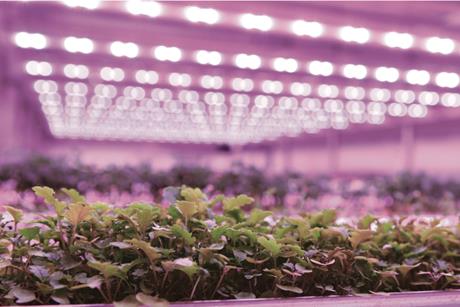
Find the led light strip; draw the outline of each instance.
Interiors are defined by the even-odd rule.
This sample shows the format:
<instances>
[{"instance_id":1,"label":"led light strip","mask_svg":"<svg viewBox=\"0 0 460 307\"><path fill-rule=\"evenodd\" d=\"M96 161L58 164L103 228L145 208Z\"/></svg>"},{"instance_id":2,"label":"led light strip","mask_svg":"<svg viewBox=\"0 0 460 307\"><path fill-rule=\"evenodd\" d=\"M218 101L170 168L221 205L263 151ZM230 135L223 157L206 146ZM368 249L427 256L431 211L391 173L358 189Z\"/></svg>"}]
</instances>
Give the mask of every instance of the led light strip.
<instances>
[{"instance_id":1,"label":"led light strip","mask_svg":"<svg viewBox=\"0 0 460 307\"><path fill-rule=\"evenodd\" d=\"M460 78L458 74L450 72L440 72L435 74L434 83L437 87L453 89L459 86ZM398 81L400 76L398 68L382 66L374 69L375 80L382 83L394 83ZM53 71L53 67L49 62L30 61L25 64L25 72L32 75L50 76ZM368 70L364 65L356 64L346 64L342 66L342 76L348 79L352 79L361 80L367 77ZM431 78L429 71L412 69L405 72L406 77L405 81L411 85L423 86L428 84ZM334 71L334 66L331 62L311 61L308 66L311 75L314 76L328 77L332 75ZM107 67L100 71L100 77L106 81L113 81L120 82L125 79L125 71L120 68L113 68ZM247 78L236 78L231 82L240 84L232 87L239 87L241 91L245 92L252 91L254 87L254 80ZM81 71L75 72L73 76L64 65L63 69L65 76L71 78L84 79L89 77L89 67L80 64ZM142 82L148 84L153 84L158 82L158 76L151 80L147 79ZM192 82L185 82L183 85L179 80L176 86L189 86ZM141 76L133 75L134 79L139 82ZM181 74L187 79L192 78L186 74ZM171 52L168 56L175 56ZM289 68L289 65L283 66ZM169 78L175 79L173 76Z\"/></svg>"},{"instance_id":2,"label":"led light strip","mask_svg":"<svg viewBox=\"0 0 460 307\"><path fill-rule=\"evenodd\" d=\"M262 61L260 56L253 54L240 53L235 55L230 55L234 60L231 64L240 69L256 70L261 68L265 62L265 67L281 73L291 73L298 72L301 61L291 58L278 57L271 60ZM369 78L369 68L361 64L342 64L342 71L341 75L334 67L340 66L327 61L312 60L306 65L308 73L314 76L319 76L326 77L334 75L340 75L346 78L359 80ZM406 82L412 85L427 85L430 81L438 86L446 88L456 88L460 83L460 77L457 73L451 72L444 72L434 73L436 78L431 78L430 73L425 70L411 69L406 72ZM43 34L20 32L14 35L14 41L18 47L25 48L43 49L47 47L47 39ZM91 39L85 38L68 37L63 40L63 45L64 49L71 53L78 52L86 54L90 53L94 51L94 45ZM124 42L116 41L109 44L109 49L113 56L132 58L139 56L140 50L137 44L130 42ZM157 46L153 48L152 54L157 60L162 61L178 62L182 60L184 56L182 50L176 47ZM189 52L194 55L194 59L198 64L216 66L224 64L224 58L221 53L217 51L198 50ZM400 72L398 68L382 66L373 68L375 81L393 83L400 80ZM272 65L268 64L270 61Z\"/></svg>"},{"instance_id":3,"label":"led light strip","mask_svg":"<svg viewBox=\"0 0 460 307\"><path fill-rule=\"evenodd\" d=\"M317 86L315 91L312 91L311 84L295 82L290 85L290 94L299 97L316 97L332 99L343 98L349 100L363 100L367 92L361 87L350 86L344 87L343 93L339 95L339 88L335 85L322 84ZM395 105L394 112L403 112L407 107L397 105L402 104L412 104L415 100L416 92L409 90L395 90L393 98L396 102L390 105ZM136 72L136 80L142 84L156 84L159 77L157 73L153 71L140 70ZM186 74L176 73L171 73L168 78L170 85L177 87L190 86L191 77ZM283 91L283 84L278 81L266 80L262 82L262 91L266 94L271 94L280 95ZM110 68L106 67L101 70L101 77L106 81L120 81L124 76L123 70L116 68ZM424 91L418 94L418 101L423 105L435 105L439 103L441 95L435 92ZM370 90L369 97L372 101L389 102L392 97L390 90L375 88ZM77 79L88 74L87 68L82 65L69 64L65 66L64 73L68 76L75 76ZM249 91L254 96L252 80L248 79L234 78L232 84L232 89L238 91ZM201 86L204 88L213 88L210 85L217 83L222 85L216 89L221 89L223 82L222 78L209 82L212 76L206 75L201 78ZM457 105L456 97L454 93L447 93L442 96L443 105L452 107ZM197 92L193 90L187 91L194 100L198 100L199 96ZM220 96L225 100L225 93L214 92L213 96ZM243 93L238 97L249 97ZM286 99L286 96L282 96L278 99ZM252 82L248 89L248 81ZM140 90L145 91L140 87L136 87ZM257 95L263 98L264 95Z\"/></svg>"},{"instance_id":4,"label":"led light strip","mask_svg":"<svg viewBox=\"0 0 460 307\"><path fill-rule=\"evenodd\" d=\"M262 93L253 91L241 92L240 84L236 87L232 83L232 89L222 92L221 88L216 89L205 85L204 81L207 81L210 76L205 75L200 78L202 90L186 89L181 89L174 83L180 81L176 80L168 85L152 83L156 85L155 88L167 86L168 91L187 93L192 101L198 101L200 96L199 92L204 93L211 93L210 90L221 90L216 92L211 92L225 99L225 96L239 95L239 97L273 97L279 99L283 99L292 95L294 99L313 98L328 99L363 100L367 99L373 101L389 103L393 101L398 103L411 104L417 100L420 104L430 106L437 105L442 99L450 99L457 93L451 93L428 91L420 91L417 93L411 90L397 89L391 90L383 88L375 88L365 89L358 86L343 86L341 90L339 86L331 84L320 84L314 87L308 83L294 82L289 85L290 93L283 93L282 83L278 81L274 81L266 80L262 82ZM146 71L140 70L141 74L146 74L153 78L158 78L158 74L153 71ZM133 88L145 93L146 90L141 86L124 86L125 89ZM85 83L75 81L62 82L68 84L81 84L82 87L87 88ZM111 87L115 90L124 87L112 83ZM84 69L79 65L75 65L71 64L73 69L78 70ZM185 74L173 73L169 76L176 78ZM451 103L442 104L448 106L456 106L456 101ZM188 100L188 98L180 98L184 100ZM80 94L86 94L87 90L86 91ZM237 78L239 82L243 80ZM113 82L115 80L105 80ZM139 82L145 85L145 83Z\"/></svg>"},{"instance_id":5,"label":"led light strip","mask_svg":"<svg viewBox=\"0 0 460 307\"><path fill-rule=\"evenodd\" d=\"M227 12L222 13L215 9L192 6L182 7L182 16L177 16L177 7L169 7L170 5L153 1L130 0L125 2L124 9L129 13L135 15L143 15L149 17L157 17L163 15L171 15L170 17L184 18L190 22L195 23L202 23L210 25L216 24L224 19L233 21L237 19L241 28L248 30L255 30L265 32L275 30L294 34L296 36L307 37L314 39L326 36L336 38L346 43L357 44L377 43L390 48L394 48L405 50L414 48L436 54L447 55L456 51L460 53L458 47L459 43L450 38L434 36L422 38L410 33L391 31L386 32L376 31L363 27L347 25L339 26L326 25L316 21L279 19L265 15L260 15L249 13L235 14ZM101 0L64 0L63 3L71 7L77 7L89 9L94 9L100 6ZM222 18L224 14L228 18Z\"/></svg>"}]
</instances>

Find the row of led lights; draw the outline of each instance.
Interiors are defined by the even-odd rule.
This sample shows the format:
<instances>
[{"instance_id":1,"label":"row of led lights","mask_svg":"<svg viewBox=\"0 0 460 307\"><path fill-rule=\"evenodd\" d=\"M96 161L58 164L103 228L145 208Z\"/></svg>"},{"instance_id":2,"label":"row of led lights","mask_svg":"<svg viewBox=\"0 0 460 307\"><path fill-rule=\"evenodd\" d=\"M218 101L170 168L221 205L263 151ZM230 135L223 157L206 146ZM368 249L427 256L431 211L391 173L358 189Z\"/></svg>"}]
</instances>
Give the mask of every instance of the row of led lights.
<instances>
[{"instance_id":1,"label":"row of led lights","mask_svg":"<svg viewBox=\"0 0 460 307\"><path fill-rule=\"evenodd\" d=\"M123 89L123 96L118 97L116 101L117 107L127 110L135 106L141 106L146 110L160 108L159 100L165 102L164 108L169 112L181 111L182 105L180 101L187 103L201 103L201 105L191 105L190 111L206 112L205 105L199 101L198 92L182 90L178 94L179 101L173 100L172 92L168 89L153 89L151 95L153 100L146 98L146 94L143 88L130 86ZM443 106L450 107L460 107L460 94L446 93L440 98L435 92L421 92L418 98L420 104L412 104L415 100L415 94L411 91L398 90L395 95L395 102L387 105L391 115L396 116L403 116L408 112L410 117L422 117L426 115L426 105L437 105L440 99ZM72 99L66 99L67 105L83 107L87 104L84 96L88 94L88 89L84 83L69 82L65 86L65 92ZM95 96L90 100L100 107L106 109L112 104L111 99L117 97L117 89L112 85L98 84L94 89ZM210 112L221 115L227 112L225 104L226 97L223 93L213 92L204 93L204 100L210 107ZM383 114L387 107L384 102L388 102L391 93L385 89L373 89L371 97L376 101L371 101L368 106L375 113L378 108ZM35 84L35 90L41 95L39 100L49 100L49 96L43 95L57 93L57 84L52 81L39 80ZM247 113L251 98L244 94L231 94L230 101L233 110L239 110ZM272 108L275 104L275 98L271 96L259 95L254 98L252 110L258 112L262 109ZM276 108L280 110L296 110L299 106L299 101L294 97L280 97ZM301 107L307 111L315 111L321 107L320 99L306 98L301 101ZM344 109L343 102L338 99L326 99L324 107L329 112L337 112ZM360 100L364 98L353 95L350 99L358 99L350 101L348 105L353 105L356 111L365 110L358 106L365 104ZM134 100L141 100L140 104L135 103ZM60 100L59 96L53 100ZM357 91L356 87L350 90ZM72 95L80 96L74 98Z\"/></svg>"},{"instance_id":2,"label":"row of led lights","mask_svg":"<svg viewBox=\"0 0 460 307\"><path fill-rule=\"evenodd\" d=\"M350 117L352 123L364 123L369 116L377 116L382 117L387 113L394 117L402 117L407 115L414 118L422 118L426 116L429 108L420 104L407 105L395 102L387 105L381 102L371 102L367 104L362 101L346 101L331 99L322 101L318 99L307 99L303 100L300 108L290 99L281 100L278 106L268 110L255 104L251 109L240 106L233 106L229 111L226 105L211 105L207 114L204 104L198 105L182 104L177 101L167 101L162 108L160 105L150 108L146 105L155 101L145 100L143 105L133 105L131 100L124 97L118 97L110 108L103 99L98 96L93 96L89 105L85 109L84 105L86 98L75 99L70 94L66 98L66 115L82 118L86 116L98 118L107 113L120 112L118 118L122 120L129 119L131 114L138 120L164 119L176 122L175 117L171 118L168 114L187 114L198 116L194 123L210 122L217 125L234 124L241 124L243 118L249 119L248 125L259 124L264 125L264 121L270 117L279 119L294 120L307 120L319 114L325 114L330 117L336 114L344 114ZM39 99L44 107L44 112L48 115L55 115L63 112L61 101L59 96L51 98L46 95L40 95Z\"/></svg>"},{"instance_id":3,"label":"row of led lights","mask_svg":"<svg viewBox=\"0 0 460 307\"><path fill-rule=\"evenodd\" d=\"M386 102L393 100L400 103L410 104L416 101L424 105L433 106L440 103L445 106L456 106L459 101L460 94L454 93L445 93L441 95L436 92L430 91L422 91L417 94L411 90L405 90L401 89L392 91L384 88L374 88L367 90L361 87L351 86L346 86L341 91L337 85L321 84L316 89L316 95L322 98L329 98L334 99L340 96L350 100L362 100L367 98L373 101ZM210 91L203 94L202 98L209 104L224 104L228 96L232 105L236 104L249 105L251 97L247 94L235 93L227 96L223 93ZM313 92L312 87L309 83L295 82L290 85L290 93L295 96L316 96ZM99 84L94 87L95 94L111 99L117 96L117 86L105 84ZM71 94L85 95L88 94L88 86L80 82L68 82L65 86L66 93ZM129 86L124 88L123 93L136 101L146 98L146 89L136 86ZM34 87L38 93L52 93L57 91L57 87L56 82L40 80L35 82ZM154 88L151 92L151 97L160 101L173 100L173 92L169 89ZM180 90L177 98L183 101L192 103L200 100L200 95L197 91L191 90ZM279 94L272 89L283 84L278 81L264 80L268 83L263 84L263 90L268 94ZM255 96L255 104L258 105L258 101L273 96L261 95ZM270 107L274 104L264 102ZM201 80L206 80L206 75ZM278 99L284 99L284 96Z\"/></svg>"},{"instance_id":4,"label":"row of led lights","mask_svg":"<svg viewBox=\"0 0 460 307\"><path fill-rule=\"evenodd\" d=\"M403 116L408 115L412 117L422 117L426 116L427 110L425 106L417 104L407 105L399 103L390 103L387 108L383 103L371 102L367 107L369 114L365 116L362 112L364 104L362 101L348 101L346 104L346 110L350 113L348 117L340 113L339 119L332 122L333 128L338 129L345 129L349 120L352 123L362 123L367 122L373 124L383 123L385 110L388 109L388 114L392 116ZM340 100L329 99L324 101L324 109L329 112L340 112L344 110L344 103ZM444 94L442 100L446 106L460 106L460 99L458 94ZM317 99L304 99L302 102L302 108L311 111L318 111L318 106L321 107L321 102ZM82 83L71 83L66 84L66 91L69 94L84 94L84 90L82 90ZM138 98L138 94L141 88L128 87L123 91L125 96L132 96L128 98ZM51 89L56 89L57 85L54 81L42 81L36 84L40 85L44 91ZM102 94L109 89L113 91L114 85L105 85L99 84L95 92ZM289 105L297 100L294 98L288 98L286 97L278 100L281 107L283 101L286 109L290 109ZM273 98L269 96L258 96L256 99L257 106L264 106L264 101L268 101ZM283 115L282 117L286 119L284 123L287 124L294 118L285 116L284 112L278 113L283 109L278 107L274 115ZM117 99L120 104L117 104L117 109L126 111L126 106L122 106L131 100ZM231 97L234 102L241 102L243 97L248 96L243 94L239 94ZM120 113L119 119L123 120L128 117ZM162 89L161 93L167 93L168 89ZM172 120L172 117L165 117L165 120ZM178 103L170 100L170 103L176 104ZM380 91L379 96L386 91ZM155 98L162 98L156 95Z\"/></svg>"},{"instance_id":5,"label":"row of led lights","mask_svg":"<svg viewBox=\"0 0 460 307\"><path fill-rule=\"evenodd\" d=\"M282 131L294 121L298 124L306 124L310 121L321 118L322 121L341 122L347 121L348 117L344 110L339 110L329 114L318 108L317 104L311 101L311 107L316 108L314 113L308 114L304 112L298 112L294 116L290 116L279 109L270 117L261 119L257 114L242 122L242 117L228 118L228 125L225 117L221 116L213 117L207 117L195 112L191 112L190 117L186 116L182 113L169 114L161 112L152 113L151 116L140 107L128 111L124 109L116 108L111 110L103 119L104 124L117 122L122 123L126 126L127 122L132 120L136 123L136 127L141 127L145 124L151 124L151 121L161 121L165 123L167 127L174 127L175 123L179 123L183 126L188 124L192 125L197 125L203 129L210 129L215 124L222 129L226 126L230 129L237 127L241 128L253 126L277 128ZM92 119L101 119L101 114L100 110L89 110L86 112L77 108L66 108L65 112L60 105L55 104L51 105L45 104L46 100L43 103L43 109L49 120L55 123L62 123L67 122L76 126L87 123L98 123ZM374 105L369 105L368 110L369 114L365 114L359 110L355 110L357 102L352 101L347 104L351 122L362 123L367 118L373 123L378 124L383 122L385 111L378 104ZM325 103L326 112L328 107L335 107L332 105L339 103L333 100L328 100ZM81 121L81 117L85 117L85 122ZM379 122L376 122L376 118L380 118ZM119 99L122 104L124 99ZM64 121L62 117L67 118Z\"/></svg>"},{"instance_id":6,"label":"row of led lights","mask_svg":"<svg viewBox=\"0 0 460 307\"><path fill-rule=\"evenodd\" d=\"M161 110L171 113L181 113L184 109L192 113L206 114L206 104L193 97L194 92L182 91L178 93L177 100L173 99L172 93L167 89L154 89L151 94L152 99L146 97L142 88L126 87L123 91L122 95L113 100L116 96L114 89L101 84L95 87L94 94L89 105L86 97L88 93L83 84L70 82L65 85L66 99L65 107L82 109L87 108L95 108L103 110L107 110L113 107L125 111L141 109L146 112ZM272 112L276 113L289 114L283 111L292 111L301 110L315 112L322 108L321 100L313 98L306 98L300 101L294 97L280 97L275 107L275 98L271 96L259 95L254 98L254 103L251 108L251 112L260 115L268 114L268 110L272 107ZM230 96L231 110L225 103L226 96L222 93L208 92L204 96L204 101L209 105L208 109L209 113L217 116L226 115L230 110L232 115L241 116L249 112L250 99L247 95L235 94ZM36 90L39 95L39 101L44 104L53 106L61 104L61 96L56 92L50 90L49 85L45 90L43 81L36 81ZM323 108L328 112L338 112L344 109L343 100L333 99L325 99ZM365 109L364 101L352 100L347 103L347 111L354 113L363 113ZM368 104L369 112L383 114L386 107L386 103L373 101ZM140 100L139 104L136 100Z\"/></svg>"},{"instance_id":7,"label":"row of led lights","mask_svg":"<svg viewBox=\"0 0 460 307\"><path fill-rule=\"evenodd\" d=\"M30 61L25 64L25 69L28 74L35 76L50 76L53 72L53 66L48 62ZM449 72L440 72L435 75L434 81L437 86L445 88L456 88L460 83L460 77L457 73ZM427 85L431 79L429 71L412 69L405 72L405 78L406 82L412 85ZM380 82L385 82L394 83L400 78L400 71L393 67L379 67L374 70L375 79ZM68 64L63 67L63 74L68 78L85 79L89 77L90 71L86 65ZM101 78L105 81L109 81L120 82L124 80L126 75L123 69L115 67L103 67L99 72ZM364 79L367 75L367 68L363 65L347 64L342 67L343 76L356 79ZM308 67L311 74L315 75L330 76L333 71L333 66L330 62L311 61ZM139 70L134 73L134 79L139 83L152 85L158 83L159 79L158 73L154 71ZM176 86L189 87L192 82L192 78L189 74L181 73L171 73L168 78L171 85ZM242 91L252 91L254 88L254 81L248 78L234 78L231 85L236 89ZM218 76L207 76L203 86L216 89L224 87L223 79ZM282 83L277 82L274 91L282 91Z\"/></svg>"},{"instance_id":8,"label":"row of led lights","mask_svg":"<svg viewBox=\"0 0 460 307\"><path fill-rule=\"evenodd\" d=\"M327 99L322 101L318 99L303 99L300 106L295 98L285 97L279 100L278 105L270 110L266 108L267 102L273 102L273 97L257 97L251 109L246 106L235 105L229 110L225 104L210 104L208 111L203 103L191 104L184 104L176 100L167 101L161 106L151 99L145 99L142 104L136 104L128 97L119 96L113 103L98 96L91 97L91 103L87 105L86 97L66 95L65 113L71 117L78 117L82 118L86 116L99 118L107 112L120 111L118 119L123 120L129 119L131 114L140 121L155 118L177 121L170 117L166 118L167 114L188 114L199 116L197 123L207 122L206 116L209 116L209 122L222 125L228 122L233 123L238 117L237 123L241 124L241 118L248 118L255 124L262 124L265 119L271 117L292 120L305 120L323 112L331 115L336 114L347 114L353 123L364 123L368 115L382 117L386 113L395 117L409 116L415 118L422 118L426 116L429 108L420 104L413 104L409 105L395 102L388 104L372 101L367 104L363 101L355 100L344 101L336 99ZM56 115L65 112L59 95L41 94L39 99L43 106L46 115ZM457 106L460 105L457 99ZM250 121L246 123L252 125Z\"/></svg>"},{"instance_id":9,"label":"row of led lights","mask_svg":"<svg viewBox=\"0 0 460 307\"><path fill-rule=\"evenodd\" d=\"M141 127L133 125L119 124L113 124L87 125L81 126L77 125L73 126L49 123L50 129L53 135L59 138L91 139L100 140L121 140L130 141L134 140L147 141L179 142L184 143L222 143L237 144L256 143L265 140L274 140L283 134L279 132L275 133L268 131L244 131L239 130L229 131L215 131L200 129L195 129L192 127L183 127L177 126L176 129L151 129L154 127ZM132 126L132 129L127 129Z\"/></svg>"},{"instance_id":10,"label":"row of led lights","mask_svg":"<svg viewBox=\"0 0 460 307\"><path fill-rule=\"evenodd\" d=\"M192 117L184 117L181 113L158 118L150 118L142 123L137 116L130 117L126 113L114 112L113 120L95 121L88 120L83 122L77 118L68 118L64 121L55 120L53 116L48 118L50 125L58 130L58 134L73 131L78 135L83 129L97 136L101 136L101 130L107 131L110 137L116 135L121 131L129 132L134 138L139 133L155 138L163 134L166 140L174 139L173 134L186 135L192 141L198 141L202 136L207 135L215 141L228 141L230 136L236 136L236 141L242 141L249 137L264 140L278 137L283 135L296 136L303 131L311 133L316 133L323 129L331 128L338 129L346 129L350 123L358 123L383 124L386 115L373 113L368 114L356 113L334 113L329 116L323 112L319 111L310 117L303 117L296 120L291 117L279 119L263 119L264 125L260 125L256 122L252 122L253 118L245 121L246 126L239 125L238 121L228 126L222 125L213 126L201 121L194 121ZM388 111L391 116L392 107ZM413 111L415 115L421 111ZM399 112L394 116L402 116ZM418 114L412 117L422 117Z\"/></svg>"},{"instance_id":11,"label":"row of led lights","mask_svg":"<svg viewBox=\"0 0 460 307\"><path fill-rule=\"evenodd\" d=\"M314 128L329 128L329 125L336 129L345 129L348 125L348 121L352 123L364 123L379 124L383 123L387 109L386 105L380 102L371 102L367 106L361 101L349 101L345 104L340 100L329 99L324 101L323 110L332 113L329 116L321 110L321 101L317 99L304 99L302 102L302 109L297 110L297 118L289 115L292 113L284 113L281 107L275 109L272 116L280 120L272 121L270 125L278 126L282 131L286 130L284 126L291 127L293 120L300 120L302 124L312 132L317 132ZM426 116L427 109L424 105L414 104L408 106L404 104L392 103L388 105L388 114L392 116L403 116L407 115L418 118ZM168 116L164 116L146 117L144 105L140 105L137 109L139 115L132 117L134 126L138 127L142 124L141 119L161 121L173 124L167 126L167 130L177 122L183 122L186 118L183 117L181 113L171 112ZM129 115L135 113L125 105L132 100L119 97L117 100L117 106L111 114L116 115L112 118L120 120L119 125L124 127L129 126L127 122L131 117ZM44 107L44 111L53 123L62 122L56 119L56 103L49 104L49 98L40 94L40 100L43 105L52 105L52 108ZM200 124L198 128L202 129L208 126L200 125L207 122L204 116L200 116L195 120L192 119L192 123ZM83 114L74 107L70 107L69 115L76 114ZM254 118L250 118L247 122L249 126L256 125L261 121L254 121ZM231 127L237 126L242 122L239 120L231 119ZM319 119L328 125L316 127L314 123ZM83 123L71 116L75 127ZM304 110L314 112L313 117L300 112ZM177 106L177 101L167 101L165 105L166 109L169 103ZM296 98L284 99L284 103L292 103ZM155 104L154 100L144 100L144 104ZM98 92L102 94L104 85L100 85ZM245 108L237 108L238 112L244 112ZM98 97L94 96L91 100L98 101ZM259 102L263 102L263 97L258 97ZM219 113L217 118L222 118L223 113ZM267 123L267 119L263 119L263 126ZM44 86L47 81L42 81L41 87ZM73 95L69 95L65 98L68 103L67 99ZM199 112L191 112L195 114L203 114ZM91 118L91 115L94 110L88 113ZM257 115L252 110L251 115ZM105 127L107 122L101 123ZM259 113L257 108L252 109ZM368 114L363 113L367 109ZM57 102L61 99L57 97ZM96 116L100 116L100 111ZM74 83L71 87L75 87Z\"/></svg>"},{"instance_id":12,"label":"row of led lights","mask_svg":"<svg viewBox=\"0 0 460 307\"><path fill-rule=\"evenodd\" d=\"M52 133L56 138L93 140L100 141L104 140L119 141L134 141L195 144L216 144L245 145L251 143L259 143L263 141L273 141L282 135L279 134L272 134L261 136L239 131L231 132L219 133L207 131L193 130L187 132L176 130L161 130L152 132L152 129L146 129L142 131L130 130L120 130L117 126L109 127L102 125L98 127L81 127L74 129L67 127L57 126L59 127L49 126Z\"/></svg>"},{"instance_id":13,"label":"row of led lights","mask_svg":"<svg viewBox=\"0 0 460 307\"><path fill-rule=\"evenodd\" d=\"M218 23L221 19L221 14L218 10L211 8L205 8L194 6L188 6L182 9L184 17L189 21L195 23L202 23L210 25ZM328 31L327 26L317 21L295 20L290 23L290 31L297 36L304 36L312 38L318 38L324 36ZM239 15L239 23L242 28L249 30L257 30L265 32L274 29L276 23L275 19L269 16L247 13ZM338 27L336 34L339 39L345 42L350 43L364 44L372 41L373 32L365 27L355 27L347 25L347 26ZM134 15L144 15L150 17L159 17L163 12L163 5L154 1L131 0L126 2L125 6L127 11ZM412 34L392 31L383 34L380 41L383 45L392 48L408 49L413 48L416 44L416 36ZM456 44L453 39L434 36L419 39L423 44L424 49L431 53L437 53L446 55L454 52L456 48ZM96 9L99 5L99 1L77 0L67 0L63 2L72 7L82 7L90 9Z\"/></svg>"},{"instance_id":14,"label":"row of led lights","mask_svg":"<svg viewBox=\"0 0 460 307\"><path fill-rule=\"evenodd\" d=\"M201 121L193 121L193 117L189 118L181 115L174 115L179 120L173 120L172 115L158 118L147 118L147 121L140 121L138 116L129 117L124 113L119 113L112 118L116 120L94 121L88 120L84 122L77 118L68 118L64 121L54 120L55 117L49 117L49 124L56 133L62 136L68 136L66 132L72 131L78 136L82 130L89 131L100 137L101 130L106 130L111 138L122 131L128 132L134 139L140 133L146 137L153 138L163 135L169 141L176 139L174 135L180 136L187 135L187 139L195 142L201 140L201 136L208 136L207 139L219 142L228 142L231 136L235 136L237 142L244 142L247 138L261 140L275 138L283 135L296 136L302 132L316 133L323 129L331 128L338 129L346 129L350 123L359 123L382 124L385 119L385 114L371 113L367 114L359 113L335 113L330 116L323 112L317 112L312 117L302 117L297 119L290 117L272 120L263 119L264 126L252 118L246 121L247 125L241 126L238 121L226 127L222 125L211 125ZM427 111L419 104L420 111L413 106L409 110L409 115L413 114L413 117L423 117L419 114ZM403 106L388 109L390 116L396 110L395 116L403 116L398 108Z\"/></svg>"}]
</instances>

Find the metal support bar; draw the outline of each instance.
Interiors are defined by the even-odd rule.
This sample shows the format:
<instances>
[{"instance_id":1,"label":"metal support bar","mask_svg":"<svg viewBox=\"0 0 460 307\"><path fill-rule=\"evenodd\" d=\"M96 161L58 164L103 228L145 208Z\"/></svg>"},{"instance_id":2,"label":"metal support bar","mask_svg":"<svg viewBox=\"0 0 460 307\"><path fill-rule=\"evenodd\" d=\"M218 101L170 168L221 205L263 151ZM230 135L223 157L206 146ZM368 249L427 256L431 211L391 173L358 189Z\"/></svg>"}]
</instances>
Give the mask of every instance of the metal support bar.
<instances>
[{"instance_id":1,"label":"metal support bar","mask_svg":"<svg viewBox=\"0 0 460 307\"><path fill-rule=\"evenodd\" d=\"M292 164L292 145L290 141L289 140L285 140L282 145L283 162L284 166L284 171L286 174L291 172L293 171Z\"/></svg>"},{"instance_id":2,"label":"metal support bar","mask_svg":"<svg viewBox=\"0 0 460 307\"><path fill-rule=\"evenodd\" d=\"M413 171L414 167L415 151L414 149L415 145L415 128L411 125L403 125L401 129L401 145L403 153L403 169L409 172Z\"/></svg>"},{"instance_id":3,"label":"metal support bar","mask_svg":"<svg viewBox=\"0 0 460 307\"><path fill-rule=\"evenodd\" d=\"M339 170L339 152L338 154L339 146L339 137L337 132L335 131L330 131L327 136L327 153L328 157L329 173L332 175L336 175Z\"/></svg>"}]
</instances>

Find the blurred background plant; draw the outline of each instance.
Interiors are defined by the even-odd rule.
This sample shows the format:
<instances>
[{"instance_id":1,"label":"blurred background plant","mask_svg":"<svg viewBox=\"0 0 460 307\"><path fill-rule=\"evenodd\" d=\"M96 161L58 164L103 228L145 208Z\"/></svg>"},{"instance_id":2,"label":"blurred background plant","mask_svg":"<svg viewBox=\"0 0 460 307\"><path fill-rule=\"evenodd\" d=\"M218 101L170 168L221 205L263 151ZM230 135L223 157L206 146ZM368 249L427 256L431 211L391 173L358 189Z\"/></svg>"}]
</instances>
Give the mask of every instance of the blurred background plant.
<instances>
[{"instance_id":1,"label":"blurred background plant","mask_svg":"<svg viewBox=\"0 0 460 307\"><path fill-rule=\"evenodd\" d=\"M322 176L310 177L297 173L268 175L259 169L238 163L226 172L215 172L205 167L178 165L167 171L156 171L148 164L140 164L136 166L117 166L113 165L103 168L99 168L76 161L70 161L63 158L52 158L41 155L32 155L18 162L7 163L0 166L0 202L24 206L36 210L41 203L30 192L31 186L44 185L57 189L67 187L78 189L91 200L106 200L116 204L124 204L135 200L154 201L160 202L163 189L169 186L179 186L186 185L200 188L211 194L245 194L253 196L257 206L278 210L281 212L294 213L299 210L315 211L330 208L337 209L342 216L354 216L369 212L382 215L403 214L454 214L459 207L460 199L460 182L453 179L443 180L421 173L401 173L394 176L377 175L359 176Z\"/></svg>"}]
</instances>

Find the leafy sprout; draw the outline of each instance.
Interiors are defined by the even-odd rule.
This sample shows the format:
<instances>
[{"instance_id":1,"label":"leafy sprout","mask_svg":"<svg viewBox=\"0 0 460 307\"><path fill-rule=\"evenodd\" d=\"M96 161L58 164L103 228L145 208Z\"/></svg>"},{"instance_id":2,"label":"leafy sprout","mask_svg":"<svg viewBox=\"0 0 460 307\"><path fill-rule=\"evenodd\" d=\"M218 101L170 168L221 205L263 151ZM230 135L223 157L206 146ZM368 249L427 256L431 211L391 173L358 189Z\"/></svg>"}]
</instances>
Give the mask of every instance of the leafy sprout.
<instances>
[{"instance_id":1,"label":"leafy sprout","mask_svg":"<svg viewBox=\"0 0 460 307\"><path fill-rule=\"evenodd\" d=\"M382 221L370 215L362 217L356 225L338 224L334 210L303 214L295 217L276 217L272 212L259 209L247 210L246 206L256 201L247 195L221 196L210 200L200 189L184 187L178 189L167 208L155 204L134 203L122 208L100 203L89 203L76 190L62 189L66 199L57 198L54 190L46 187L34 187L35 193L55 208L53 212L31 220L30 215L12 207L5 207L6 212L0 219L0 305L29 304L86 304L115 302L115 306L165 305L166 301L326 295L405 291L434 290L460 287L460 226L447 227L438 222L418 223L409 219L393 219Z\"/></svg>"}]
</instances>

